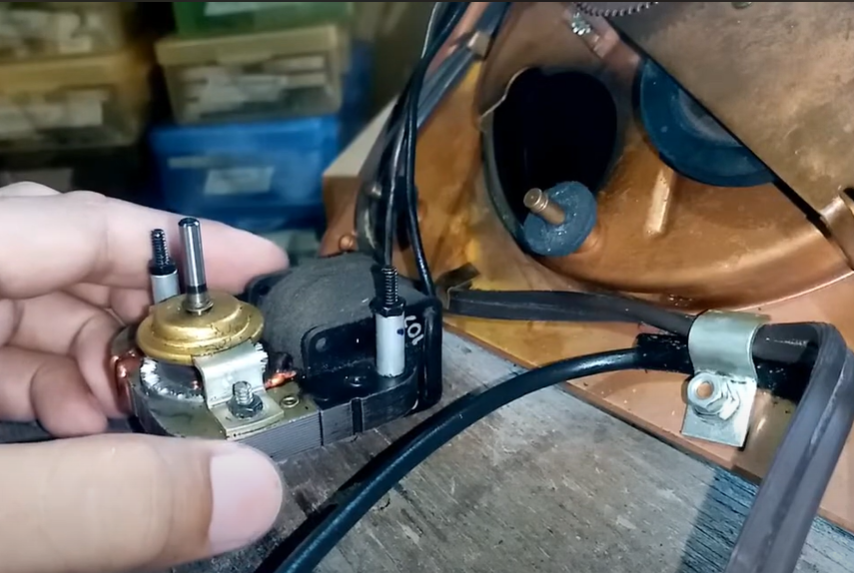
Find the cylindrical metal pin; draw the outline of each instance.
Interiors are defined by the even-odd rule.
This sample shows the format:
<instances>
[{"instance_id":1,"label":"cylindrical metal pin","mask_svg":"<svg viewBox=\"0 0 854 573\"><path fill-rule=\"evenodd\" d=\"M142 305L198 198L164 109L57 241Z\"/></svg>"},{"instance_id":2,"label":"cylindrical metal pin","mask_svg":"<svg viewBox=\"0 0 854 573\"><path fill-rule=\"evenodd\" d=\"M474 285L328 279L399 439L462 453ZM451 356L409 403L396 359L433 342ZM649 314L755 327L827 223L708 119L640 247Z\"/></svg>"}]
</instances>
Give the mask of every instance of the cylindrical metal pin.
<instances>
[{"instance_id":1,"label":"cylindrical metal pin","mask_svg":"<svg viewBox=\"0 0 854 573\"><path fill-rule=\"evenodd\" d=\"M382 269L382 283L375 305L376 349L376 370L381 377L394 378L404 374L406 367L406 333L405 305L399 294L399 275L394 267L389 266Z\"/></svg>"},{"instance_id":2,"label":"cylindrical metal pin","mask_svg":"<svg viewBox=\"0 0 854 573\"><path fill-rule=\"evenodd\" d=\"M560 225L564 223L566 219L566 215L561 207L550 200L547 194L542 189L532 189L524 196L524 205L533 213L552 225Z\"/></svg>"},{"instance_id":3,"label":"cylindrical metal pin","mask_svg":"<svg viewBox=\"0 0 854 573\"><path fill-rule=\"evenodd\" d=\"M177 268L169 254L166 235L162 229L156 229L151 232L152 254L152 259L149 265L149 271L153 302L157 304L174 297L180 295L180 283Z\"/></svg>"},{"instance_id":4,"label":"cylindrical metal pin","mask_svg":"<svg viewBox=\"0 0 854 573\"><path fill-rule=\"evenodd\" d=\"M188 312L200 314L210 310L212 303L207 289L200 223L197 219L187 218L179 222L184 253L185 308Z\"/></svg>"}]
</instances>

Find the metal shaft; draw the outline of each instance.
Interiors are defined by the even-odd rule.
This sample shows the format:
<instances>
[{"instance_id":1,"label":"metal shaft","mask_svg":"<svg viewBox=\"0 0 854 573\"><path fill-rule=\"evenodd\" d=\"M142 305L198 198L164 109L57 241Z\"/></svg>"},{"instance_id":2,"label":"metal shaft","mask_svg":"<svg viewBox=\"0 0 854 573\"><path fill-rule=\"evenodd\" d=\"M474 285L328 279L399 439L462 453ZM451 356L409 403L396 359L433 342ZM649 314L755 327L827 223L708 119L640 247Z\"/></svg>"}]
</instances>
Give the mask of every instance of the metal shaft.
<instances>
[{"instance_id":1,"label":"metal shaft","mask_svg":"<svg viewBox=\"0 0 854 573\"><path fill-rule=\"evenodd\" d=\"M389 266L382 269L381 274L382 279L374 310L375 314L376 340L376 366L377 372L381 377L394 378L404 374L406 367L406 342L405 335L406 327L404 302L399 295L399 275L394 267Z\"/></svg>"},{"instance_id":2,"label":"metal shaft","mask_svg":"<svg viewBox=\"0 0 854 573\"><path fill-rule=\"evenodd\" d=\"M547 194L540 189L532 189L524 196L524 204L530 211L552 225L560 225L564 223L566 219L566 215L561 207L550 200Z\"/></svg>"},{"instance_id":3,"label":"metal shaft","mask_svg":"<svg viewBox=\"0 0 854 573\"><path fill-rule=\"evenodd\" d=\"M243 382L239 382L233 385L233 398L236 404L243 406L251 406L254 396L251 385L245 381Z\"/></svg>"},{"instance_id":4,"label":"metal shaft","mask_svg":"<svg viewBox=\"0 0 854 573\"><path fill-rule=\"evenodd\" d=\"M185 308L188 312L197 313L203 313L210 309L212 304L207 287L200 224L197 219L185 218L179 224L184 251L184 278L186 294L185 303Z\"/></svg>"}]
</instances>

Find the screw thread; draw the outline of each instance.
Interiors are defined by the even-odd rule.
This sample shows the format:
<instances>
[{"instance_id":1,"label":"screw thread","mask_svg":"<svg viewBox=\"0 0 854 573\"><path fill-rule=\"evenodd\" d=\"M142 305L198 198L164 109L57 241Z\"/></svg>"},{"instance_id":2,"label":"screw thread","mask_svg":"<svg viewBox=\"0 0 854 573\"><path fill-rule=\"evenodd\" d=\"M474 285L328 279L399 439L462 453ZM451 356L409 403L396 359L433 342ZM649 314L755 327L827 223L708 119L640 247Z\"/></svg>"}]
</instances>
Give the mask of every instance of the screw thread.
<instances>
[{"instance_id":1,"label":"screw thread","mask_svg":"<svg viewBox=\"0 0 854 573\"><path fill-rule=\"evenodd\" d=\"M236 404L240 406L248 406L252 405L254 397L252 393L251 385L246 382L239 382L233 385L233 397Z\"/></svg>"},{"instance_id":2,"label":"screw thread","mask_svg":"<svg viewBox=\"0 0 854 573\"><path fill-rule=\"evenodd\" d=\"M399 276L397 271L394 267L388 266L382 268L383 286L383 302L386 307L392 307L398 304L399 300Z\"/></svg>"},{"instance_id":3,"label":"screw thread","mask_svg":"<svg viewBox=\"0 0 854 573\"><path fill-rule=\"evenodd\" d=\"M160 229L156 229L151 232L151 239L153 259L154 266L159 267L166 267L173 264L169 255L165 231Z\"/></svg>"}]
</instances>

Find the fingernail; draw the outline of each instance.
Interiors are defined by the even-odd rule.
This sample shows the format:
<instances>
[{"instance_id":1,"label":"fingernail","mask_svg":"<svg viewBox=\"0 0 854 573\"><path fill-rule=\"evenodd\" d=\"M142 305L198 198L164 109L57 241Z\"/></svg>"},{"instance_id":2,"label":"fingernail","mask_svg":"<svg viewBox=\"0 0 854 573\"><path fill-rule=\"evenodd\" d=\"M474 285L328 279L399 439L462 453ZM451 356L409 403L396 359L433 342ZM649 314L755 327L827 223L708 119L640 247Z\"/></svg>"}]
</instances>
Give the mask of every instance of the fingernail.
<instances>
[{"instance_id":1,"label":"fingernail","mask_svg":"<svg viewBox=\"0 0 854 573\"><path fill-rule=\"evenodd\" d=\"M218 554L229 552L251 544L267 533L275 523L282 505L283 489L281 476L272 461L261 453L246 447L223 443L222 451L215 454L210 463L210 470L213 498L213 507L209 535L212 552Z\"/></svg>"}]
</instances>

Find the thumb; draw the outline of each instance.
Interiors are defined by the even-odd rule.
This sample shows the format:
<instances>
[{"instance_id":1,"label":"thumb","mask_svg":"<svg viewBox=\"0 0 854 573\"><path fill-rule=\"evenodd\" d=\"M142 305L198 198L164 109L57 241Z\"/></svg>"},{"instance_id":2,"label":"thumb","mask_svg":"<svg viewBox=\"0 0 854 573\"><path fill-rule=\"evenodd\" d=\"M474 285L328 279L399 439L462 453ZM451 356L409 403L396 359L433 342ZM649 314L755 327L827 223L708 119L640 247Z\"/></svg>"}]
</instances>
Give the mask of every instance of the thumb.
<instances>
[{"instance_id":1,"label":"thumb","mask_svg":"<svg viewBox=\"0 0 854 573\"><path fill-rule=\"evenodd\" d=\"M280 511L283 495L282 481L273 463L259 452L235 444L131 435L110 435L40 444L0 446L0 557L3 573L65 573L76 572L107 573L164 568L235 550L260 538L272 527Z\"/></svg>"}]
</instances>

